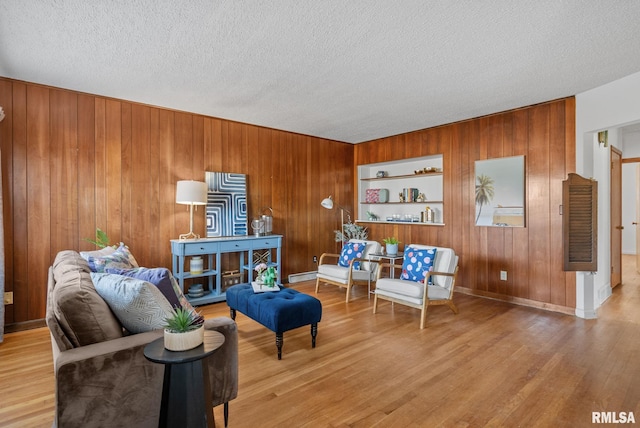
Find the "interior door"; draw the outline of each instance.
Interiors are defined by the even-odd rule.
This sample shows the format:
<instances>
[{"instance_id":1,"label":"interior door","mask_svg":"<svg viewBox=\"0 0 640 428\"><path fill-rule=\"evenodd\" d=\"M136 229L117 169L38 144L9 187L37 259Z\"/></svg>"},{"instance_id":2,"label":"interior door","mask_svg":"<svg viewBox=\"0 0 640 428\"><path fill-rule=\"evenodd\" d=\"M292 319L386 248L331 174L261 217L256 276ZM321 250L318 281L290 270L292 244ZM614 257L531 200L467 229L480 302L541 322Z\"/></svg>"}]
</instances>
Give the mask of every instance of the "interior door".
<instances>
[{"instance_id":1,"label":"interior door","mask_svg":"<svg viewBox=\"0 0 640 428\"><path fill-rule=\"evenodd\" d=\"M633 224L636 230L636 271L640 274L640 231L638 228L638 224L640 220L640 163L636 167L636 215L635 220Z\"/></svg>"},{"instance_id":2,"label":"interior door","mask_svg":"<svg viewBox=\"0 0 640 428\"><path fill-rule=\"evenodd\" d=\"M611 231L611 286L612 288L620 284L622 280L622 207L622 152L611 145L611 191L610 195L611 217L610 223Z\"/></svg>"}]
</instances>

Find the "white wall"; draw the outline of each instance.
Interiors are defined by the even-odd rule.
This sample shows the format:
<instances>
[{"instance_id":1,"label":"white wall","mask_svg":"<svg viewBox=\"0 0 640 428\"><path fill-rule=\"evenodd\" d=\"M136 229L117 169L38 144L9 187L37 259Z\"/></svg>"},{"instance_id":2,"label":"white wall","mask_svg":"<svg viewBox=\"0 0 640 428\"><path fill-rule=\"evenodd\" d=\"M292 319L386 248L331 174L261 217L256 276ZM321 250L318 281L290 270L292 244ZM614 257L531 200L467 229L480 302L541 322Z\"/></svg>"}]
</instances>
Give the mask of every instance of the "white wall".
<instances>
[{"instance_id":1,"label":"white wall","mask_svg":"<svg viewBox=\"0 0 640 428\"><path fill-rule=\"evenodd\" d=\"M596 140L597 131L609 129L609 143L619 148L623 145L618 136L617 127L640 121L640 96L630 96L630 94L640 94L640 72L639 72L589 91L576 95L576 172L582 176L595 178L598 182L598 271L594 274L583 272L577 273L577 300L576 315L585 318L596 318L597 308L611 295L610 278L610 171L609 167L610 157L609 150L599 146Z\"/></svg>"}]
</instances>

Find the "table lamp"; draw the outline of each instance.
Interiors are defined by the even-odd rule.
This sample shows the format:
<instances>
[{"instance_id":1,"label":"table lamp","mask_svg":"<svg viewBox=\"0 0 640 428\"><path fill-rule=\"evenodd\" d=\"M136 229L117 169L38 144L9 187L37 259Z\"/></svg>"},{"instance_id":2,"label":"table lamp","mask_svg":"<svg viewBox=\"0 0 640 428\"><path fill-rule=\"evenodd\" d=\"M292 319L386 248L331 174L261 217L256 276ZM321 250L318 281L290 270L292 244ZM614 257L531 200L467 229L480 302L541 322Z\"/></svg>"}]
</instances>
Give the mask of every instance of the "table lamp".
<instances>
[{"instance_id":1,"label":"table lamp","mask_svg":"<svg viewBox=\"0 0 640 428\"><path fill-rule=\"evenodd\" d=\"M177 182L176 195L176 203L181 204L189 205L190 209L190 229L189 233L180 235L178 239L198 239L201 237L193 232L193 215L194 205L207 205L207 194L208 188L206 183L192 180L183 180Z\"/></svg>"}]
</instances>

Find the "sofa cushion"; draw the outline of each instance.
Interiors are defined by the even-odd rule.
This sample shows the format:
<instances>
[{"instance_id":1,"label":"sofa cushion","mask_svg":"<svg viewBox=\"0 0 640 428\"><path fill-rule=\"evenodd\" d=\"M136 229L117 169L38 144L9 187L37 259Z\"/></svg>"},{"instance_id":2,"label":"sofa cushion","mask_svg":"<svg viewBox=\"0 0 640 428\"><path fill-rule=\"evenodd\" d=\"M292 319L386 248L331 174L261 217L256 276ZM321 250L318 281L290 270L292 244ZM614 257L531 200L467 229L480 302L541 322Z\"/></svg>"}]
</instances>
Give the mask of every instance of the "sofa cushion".
<instances>
[{"instance_id":1,"label":"sofa cushion","mask_svg":"<svg viewBox=\"0 0 640 428\"><path fill-rule=\"evenodd\" d=\"M344 267L349 267L351 261L356 258L362 258L364 251L366 247L366 244L358 242L346 242L343 247L338 261L338 265ZM360 262L354 262L353 269L360 270Z\"/></svg>"},{"instance_id":2,"label":"sofa cushion","mask_svg":"<svg viewBox=\"0 0 640 428\"><path fill-rule=\"evenodd\" d=\"M109 255L116 251L116 248L113 246L108 246L98 250L90 251L81 251L80 254L86 261L90 257L100 257Z\"/></svg>"},{"instance_id":3,"label":"sofa cushion","mask_svg":"<svg viewBox=\"0 0 640 428\"><path fill-rule=\"evenodd\" d=\"M433 271L433 266L436 255L436 248L418 249L408 246L404 252L401 279L410 281L423 282L429 271ZM429 278L430 285L432 282L431 278Z\"/></svg>"},{"instance_id":4,"label":"sofa cushion","mask_svg":"<svg viewBox=\"0 0 640 428\"><path fill-rule=\"evenodd\" d=\"M351 239L350 242L363 242L366 246L364 250L362 258L368 259L370 258L376 260L376 255L380 255L382 252L382 247L380 243L376 241L368 240L361 240ZM376 271L378 264L376 263L363 262L359 268L368 271Z\"/></svg>"},{"instance_id":5,"label":"sofa cushion","mask_svg":"<svg viewBox=\"0 0 640 428\"><path fill-rule=\"evenodd\" d=\"M118 338L123 336L122 327L106 303L97 292L91 279L88 264L77 252L69 250L58 252L52 267L52 273L55 283L50 298L52 299L51 308L67 338L74 347L82 346Z\"/></svg>"},{"instance_id":6,"label":"sofa cushion","mask_svg":"<svg viewBox=\"0 0 640 428\"><path fill-rule=\"evenodd\" d=\"M446 272L453 273L458 261L458 259L453 249L445 247L438 247L415 244L411 244L410 246L418 250L436 248L436 254L433 266L433 272ZM452 284L452 278L446 276L436 275L432 277L434 284L449 289Z\"/></svg>"},{"instance_id":7,"label":"sofa cushion","mask_svg":"<svg viewBox=\"0 0 640 428\"><path fill-rule=\"evenodd\" d=\"M349 269L341 266L330 264L323 264L318 266L318 271L317 275L321 278L325 278L347 284L348 281ZM364 270L352 270L352 280L361 281L373 280L374 277L372 272Z\"/></svg>"},{"instance_id":8,"label":"sofa cushion","mask_svg":"<svg viewBox=\"0 0 640 428\"><path fill-rule=\"evenodd\" d=\"M168 301L156 286L146 281L120 275L92 272L91 277L99 294L107 303L125 329L134 334L164 328L166 318L172 315L173 309Z\"/></svg>"},{"instance_id":9,"label":"sofa cushion","mask_svg":"<svg viewBox=\"0 0 640 428\"><path fill-rule=\"evenodd\" d=\"M121 268L126 269L139 267L138 264L133 255L129 250L127 246L122 243L119 246L116 250L109 254L97 255L87 255L86 257L89 267L92 272L105 272L106 267L115 268Z\"/></svg>"},{"instance_id":10,"label":"sofa cushion","mask_svg":"<svg viewBox=\"0 0 640 428\"><path fill-rule=\"evenodd\" d=\"M387 296L399 298L413 302L415 304L421 304L424 293L424 286L421 282L416 282L399 279L385 278L381 278L376 284L376 293ZM450 295L450 291L446 288L435 285L427 285L427 295L430 300L443 300L448 299Z\"/></svg>"},{"instance_id":11,"label":"sofa cushion","mask_svg":"<svg viewBox=\"0 0 640 428\"><path fill-rule=\"evenodd\" d=\"M166 268L149 268L141 267L128 269L112 268L107 267L105 270L106 273L121 275L146 281L156 286L174 308L182 306L172 284L171 277L171 272Z\"/></svg>"},{"instance_id":12,"label":"sofa cushion","mask_svg":"<svg viewBox=\"0 0 640 428\"><path fill-rule=\"evenodd\" d=\"M45 322L49 329L52 340L52 350L54 359L56 359L58 354L62 351L73 349L74 345L70 341L62 328L60 323L55 316L53 292L55 284L53 277L53 268L51 265L48 272L47 303L46 307Z\"/></svg>"},{"instance_id":13,"label":"sofa cushion","mask_svg":"<svg viewBox=\"0 0 640 428\"><path fill-rule=\"evenodd\" d=\"M422 299L424 292L424 285L419 282L411 281L395 278L381 278L376 283L376 292L386 292L416 299Z\"/></svg>"},{"instance_id":14,"label":"sofa cushion","mask_svg":"<svg viewBox=\"0 0 640 428\"><path fill-rule=\"evenodd\" d=\"M171 275L170 278L173 289L183 309L193 312L195 311L192 305L191 305L186 297L183 293L181 288L177 281L173 275Z\"/></svg>"}]
</instances>

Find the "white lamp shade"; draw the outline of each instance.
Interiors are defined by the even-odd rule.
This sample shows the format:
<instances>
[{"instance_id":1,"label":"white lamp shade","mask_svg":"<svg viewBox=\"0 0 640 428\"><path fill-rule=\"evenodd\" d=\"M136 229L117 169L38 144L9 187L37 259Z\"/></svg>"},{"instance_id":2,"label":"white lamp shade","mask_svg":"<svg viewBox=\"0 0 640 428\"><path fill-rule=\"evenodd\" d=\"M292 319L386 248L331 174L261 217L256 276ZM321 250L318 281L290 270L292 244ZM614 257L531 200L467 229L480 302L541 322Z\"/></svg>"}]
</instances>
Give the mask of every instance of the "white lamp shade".
<instances>
[{"instance_id":1,"label":"white lamp shade","mask_svg":"<svg viewBox=\"0 0 640 428\"><path fill-rule=\"evenodd\" d=\"M207 205L207 194L208 188L206 183L192 180L177 181L176 198L176 203L180 204Z\"/></svg>"},{"instance_id":2,"label":"white lamp shade","mask_svg":"<svg viewBox=\"0 0 640 428\"><path fill-rule=\"evenodd\" d=\"M326 208L327 209L332 209L334 204L331 196L330 196L326 198L321 202L322 207Z\"/></svg>"}]
</instances>

